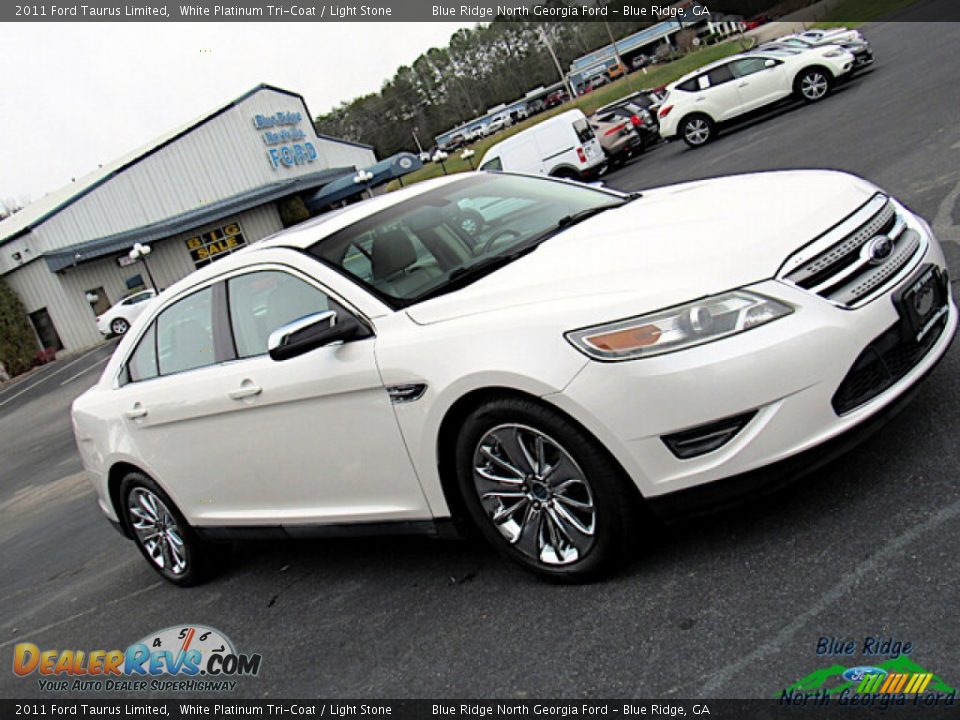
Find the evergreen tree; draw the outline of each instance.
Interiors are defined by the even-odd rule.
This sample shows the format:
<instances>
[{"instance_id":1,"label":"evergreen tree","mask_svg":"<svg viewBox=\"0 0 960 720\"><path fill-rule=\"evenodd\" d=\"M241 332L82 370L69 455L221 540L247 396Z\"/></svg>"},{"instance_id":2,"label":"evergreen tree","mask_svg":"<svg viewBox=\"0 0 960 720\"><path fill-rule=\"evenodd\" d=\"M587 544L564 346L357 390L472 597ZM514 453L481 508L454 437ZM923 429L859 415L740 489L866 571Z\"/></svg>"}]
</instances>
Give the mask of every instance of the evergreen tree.
<instances>
[{"instance_id":1,"label":"evergreen tree","mask_svg":"<svg viewBox=\"0 0 960 720\"><path fill-rule=\"evenodd\" d=\"M12 377L29 369L38 349L37 339L27 317L25 309L20 299L1 277L0 280L0 363Z\"/></svg>"}]
</instances>

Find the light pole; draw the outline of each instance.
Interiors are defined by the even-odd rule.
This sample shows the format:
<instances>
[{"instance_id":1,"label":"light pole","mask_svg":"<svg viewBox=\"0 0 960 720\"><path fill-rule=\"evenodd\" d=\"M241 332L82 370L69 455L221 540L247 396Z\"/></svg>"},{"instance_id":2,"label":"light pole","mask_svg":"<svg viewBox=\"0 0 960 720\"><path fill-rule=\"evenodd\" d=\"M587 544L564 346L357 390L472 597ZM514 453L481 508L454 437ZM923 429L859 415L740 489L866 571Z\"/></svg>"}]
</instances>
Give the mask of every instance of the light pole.
<instances>
[{"instance_id":1,"label":"light pole","mask_svg":"<svg viewBox=\"0 0 960 720\"><path fill-rule=\"evenodd\" d=\"M433 162L440 162L444 175L448 175L445 165L444 161L449 157L448 153L442 150L437 150L433 157Z\"/></svg>"},{"instance_id":2,"label":"light pole","mask_svg":"<svg viewBox=\"0 0 960 720\"><path fill-rule=\"evenodd\" d=\"M128 255L132 261L136 262L138 260L142 261L152 287L155 291L159 292L159 289L153 277L148 265L146 258L151 253L151 246L139 243L135 243Z\"/></svg>"},{"instance_id":3,"label":"light pole","mask_svg":"<svg viewBox=\"0 0 960 720\"><path fill-rule=\"evenodd\" d=\"M561 68L553 47L545 30L542 24L537 26L542 40L548 50L557 70L561 80L566 88L568 95L572 100L575 96L572 86L569 81L568 77Z\"/></svg>"},{"instance_id":4,"label":"light pole","mask_svg":"<svg viewBox=\"0 0 960 720\"><path fill-rule=\"evenodd\" d=\"M472 171L475 167L472 159L475 153L472 149L466 148L461 154L461 159L467 160Z\"/></svg>"},{"instance_id":5,"label":"light pole","mask_svg":"<svg viewBox=\"0 0 960 720\"><path fill-rule=\"evenodd\" d=\"M372 197L372 193L367 186L368 182L373 179L373 174L365 170L359 170L352 180L356 184L362 184L369 197Z\"/></svg>"}]
</instances>

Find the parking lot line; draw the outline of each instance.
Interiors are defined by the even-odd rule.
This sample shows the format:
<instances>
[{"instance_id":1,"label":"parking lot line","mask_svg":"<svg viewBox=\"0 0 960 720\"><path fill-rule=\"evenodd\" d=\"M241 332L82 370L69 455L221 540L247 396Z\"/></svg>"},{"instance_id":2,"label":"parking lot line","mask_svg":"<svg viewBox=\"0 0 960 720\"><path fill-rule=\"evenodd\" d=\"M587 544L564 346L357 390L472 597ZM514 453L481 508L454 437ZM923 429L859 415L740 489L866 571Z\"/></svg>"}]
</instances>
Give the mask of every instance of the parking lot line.
<instances>
[{"instance_id":1,"label":"parking lot line","mask_svg":"<svg viewBox=\"0 0 960 720\"><path fill-rule=\"evenodd\" d=\"M81 376L92 369L104 363L109 360L109 356L102 359L73 375L60 383L61 387L67 384Z\"/></svg>"},{"instance_id":2,"label":"parking lot line","mask_svg":"<svg viewBox=\"0 0 960 720\"><path fill-rule=\"evenodd\" d=\"M48 379L57 375L86 357L102 349L102 346L98 346L71 361L62 367L46 375L22 389L18 392L0 401L0 408L6 404L46 381Z\"/></svg>"}]
</instances>

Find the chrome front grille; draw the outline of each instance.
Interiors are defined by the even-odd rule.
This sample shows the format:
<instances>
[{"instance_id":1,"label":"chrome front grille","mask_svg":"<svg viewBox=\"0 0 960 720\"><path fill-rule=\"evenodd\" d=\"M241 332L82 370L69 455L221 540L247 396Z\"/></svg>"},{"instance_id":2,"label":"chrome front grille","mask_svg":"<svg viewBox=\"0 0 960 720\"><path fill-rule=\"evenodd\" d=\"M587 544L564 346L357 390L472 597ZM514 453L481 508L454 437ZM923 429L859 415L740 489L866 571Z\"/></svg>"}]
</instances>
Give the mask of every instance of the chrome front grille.
<instances>
[{"instance_id":1,"label":"chrome front grille","mask_svg":"<svg viewBox=\"0 0 960 720\"><path fill-rule=\"evenodd\" d=\"M841 307L855 308L871 300L912 267L926 248L919 233L907 227L891 201L882 195L878 195L850 217L787 260L778 277L799 287L814 293ZM887 247L879 238L889 238ZM882 249L889 253L877 253Z\"/></svg>"}]
</instances>

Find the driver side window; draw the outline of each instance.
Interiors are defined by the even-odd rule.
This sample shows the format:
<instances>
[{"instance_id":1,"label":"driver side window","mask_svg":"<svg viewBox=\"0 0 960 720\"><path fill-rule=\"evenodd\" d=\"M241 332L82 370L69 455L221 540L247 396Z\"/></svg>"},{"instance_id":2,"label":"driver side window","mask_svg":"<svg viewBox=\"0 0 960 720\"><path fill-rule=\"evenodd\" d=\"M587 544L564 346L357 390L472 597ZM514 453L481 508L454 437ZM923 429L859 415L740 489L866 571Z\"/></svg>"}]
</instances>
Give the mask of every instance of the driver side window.
<instances>
[{"instance_id":1,"label":"driver side window","mask_svg":"<svg viewBox=\"0 0 960 720\"><path fill-rule=\"evenodd\" d=\"M305 316L326 311L331 309L341 311L340 306L330 301L326 294L313 286L285 272L273 270L253 272L230 279L227 284L230 320L238 358L247 358L266 354L269 335L284 325Z\"/></svg>"}]
</instances>

